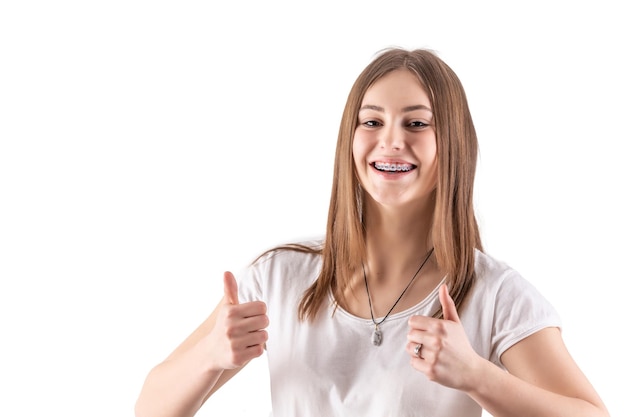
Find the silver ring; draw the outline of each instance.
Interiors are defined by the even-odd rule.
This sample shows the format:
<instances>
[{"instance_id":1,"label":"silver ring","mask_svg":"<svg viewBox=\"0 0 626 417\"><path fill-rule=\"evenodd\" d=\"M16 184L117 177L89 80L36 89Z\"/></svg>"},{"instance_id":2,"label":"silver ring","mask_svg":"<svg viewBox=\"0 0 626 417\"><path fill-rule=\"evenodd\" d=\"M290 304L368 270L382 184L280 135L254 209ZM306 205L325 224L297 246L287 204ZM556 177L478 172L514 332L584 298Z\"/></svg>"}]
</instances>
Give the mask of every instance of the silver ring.
<instances>
[{"instance_id":1,"label":"silver ring","mask_svg":"<svg viewBox=\"0 0 626 417\"><path fill-rule=\"evenodd\" d=\"M415 347L413 353L414 351L414 355L419 358L422 357L419 354L422 347L422 344L418 343Z\"/></svg>"}]
</instances>

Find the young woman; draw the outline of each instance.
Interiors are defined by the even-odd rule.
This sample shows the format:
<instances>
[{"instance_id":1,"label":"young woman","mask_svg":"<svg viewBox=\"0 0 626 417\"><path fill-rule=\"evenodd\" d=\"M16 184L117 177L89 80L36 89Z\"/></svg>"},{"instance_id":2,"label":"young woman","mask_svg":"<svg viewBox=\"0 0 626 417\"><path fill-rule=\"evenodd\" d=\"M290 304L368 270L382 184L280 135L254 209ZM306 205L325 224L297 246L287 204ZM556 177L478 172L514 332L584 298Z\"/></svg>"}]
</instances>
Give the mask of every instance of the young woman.
<instances>
[{"instance_id":1,"label":"young woman","mask_svg":"<svg viewBox=\"0 0 626 417\"><path fill-rule=\"evenodd\" d=\"M261 255L237 280L229 271L224 274L225 297L211 315L172 354L149 373L136 405L136 416L193 416L210 396L255 357L268 354L274 417L381 416L479 417L484 409L494 416L607 417L609 412L568 352L561 337L559 317L547 300L513 269L484 253L473 209L473 185L477 154L477 139L463 88L455 73L431 51L391 49L379 54L359 75L349 95L339 130L327 230L323 240L281 246Z\"/></svg>"}]
</instances>

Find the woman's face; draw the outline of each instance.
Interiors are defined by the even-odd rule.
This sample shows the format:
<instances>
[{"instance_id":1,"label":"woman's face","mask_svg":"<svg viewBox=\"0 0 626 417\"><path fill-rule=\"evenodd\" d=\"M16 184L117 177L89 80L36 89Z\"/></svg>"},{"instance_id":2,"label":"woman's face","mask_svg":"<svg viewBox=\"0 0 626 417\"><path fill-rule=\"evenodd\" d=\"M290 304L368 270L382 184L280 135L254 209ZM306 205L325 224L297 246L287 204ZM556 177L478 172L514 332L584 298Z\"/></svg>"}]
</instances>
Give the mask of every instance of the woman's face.
<instances>
[{"instance_id":1,"label":"woman's face","mask_svg":"<svg viewBox=\"0 0 626 417\"><path fill-rule=\"evenodd\" d=\"M379 204L390 206L401 206L416 202L423 202L429 198L436 185L437 177L437 150L432 107L427 94L415 76L406 69L390 72L370 86L366 92L359 111L357 127L355 131L353 145L353 156L361 186Z\"/></svg>"}]
</instances>

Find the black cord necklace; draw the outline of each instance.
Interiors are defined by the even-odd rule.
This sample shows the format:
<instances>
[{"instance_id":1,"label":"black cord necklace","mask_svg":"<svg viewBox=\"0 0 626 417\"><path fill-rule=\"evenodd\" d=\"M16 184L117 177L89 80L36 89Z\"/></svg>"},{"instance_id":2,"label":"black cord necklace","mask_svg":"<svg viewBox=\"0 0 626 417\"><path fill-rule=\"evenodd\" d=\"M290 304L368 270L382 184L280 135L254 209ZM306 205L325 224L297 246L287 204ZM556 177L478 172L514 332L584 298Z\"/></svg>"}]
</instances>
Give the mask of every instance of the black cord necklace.
<instances>
[{"instance_id":1,"label":"black cord necklace","mask_svg":"<svg viewBox=\"0 0 626 417\"><path fill-rule=\"evenodd\" d=\"M421 270L431 255L435 248L431 248L426 257L420 266L407 285L391 308L384 317L383 319L378 322L375 321L369 289L365 271L364 265L362 264L363 273L370 311L371 319L375 326L374 330L371 337L371 341L373 345L378 346L382 343L383 338L382 336L382 332L379 327L388 317L392 311L399 302L402 297L406 292Z\"/></svg>"}]
</instances>

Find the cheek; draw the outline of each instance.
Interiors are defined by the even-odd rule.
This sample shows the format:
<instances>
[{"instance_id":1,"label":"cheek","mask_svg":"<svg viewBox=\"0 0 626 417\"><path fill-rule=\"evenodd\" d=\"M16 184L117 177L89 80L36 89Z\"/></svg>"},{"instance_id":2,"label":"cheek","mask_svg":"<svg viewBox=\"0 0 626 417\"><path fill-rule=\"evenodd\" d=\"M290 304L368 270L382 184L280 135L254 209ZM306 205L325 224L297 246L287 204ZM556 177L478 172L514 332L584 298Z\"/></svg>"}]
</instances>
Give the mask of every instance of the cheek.
<instances>
[{"instance_id":1,"label":"cheek","mask_svg":"<svg viewBox=\"0 0 626 417\"><path fill-rule=\"evenodd\" d=\"M352 144L352 155L356 173L359 182L362 182L367 170L367 159L368 149L366 145L365 141L358 139L356 134Z\"/></svg>"},{"instance_id":2,"label":"cheek","mask_svg":"<svg viewBox=\"0 0 626 417\"><path fill-rule=\"evenodd\" d=\"M435 167L436 169L438 158L437 150L436 146L433 146L429 153L430 157L430 161L432 161L433 167Z\"/></svg>"},{"instance_id":3,"label":"cheek","mask_svg":"<svg viewBox=\"0 0 626 417\"><path fill-rule=\"evenodd\" d=\"M421 143L420 144L419 149L416 150L416 153L422 157L422 163L427 164L431 164L436 167L437 161L437 145L435 139Z\"/></svg>"},{"instance_id":4,"label":"cheek","mask_svg":"<svg viewBox=\"0 0 626 417\"><path fill-rule=\"evenodd\" d=\"M430 163L429 171L429 175L430 181L433 187L433 189L437 187L438 181L438 156L435 150L434 155L432 160Z\"/></svg>"},{"instance_id":5,"label":"cheek","mask_svg":"<svg viewBox=\"0 0 626 417\"><path fill-rule=\"evenodd\" d=\"M361 138L356 132L354 138L352 145L352 155L356 165L358 166L363 163L366 156L367 151L366 146L366 141Z\"/></svg>"}]
</instances>

